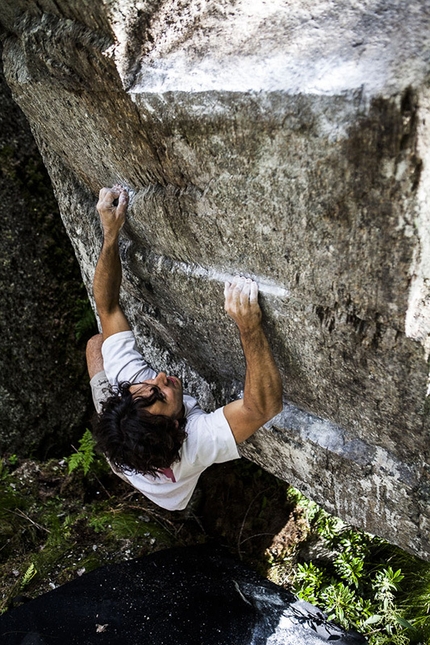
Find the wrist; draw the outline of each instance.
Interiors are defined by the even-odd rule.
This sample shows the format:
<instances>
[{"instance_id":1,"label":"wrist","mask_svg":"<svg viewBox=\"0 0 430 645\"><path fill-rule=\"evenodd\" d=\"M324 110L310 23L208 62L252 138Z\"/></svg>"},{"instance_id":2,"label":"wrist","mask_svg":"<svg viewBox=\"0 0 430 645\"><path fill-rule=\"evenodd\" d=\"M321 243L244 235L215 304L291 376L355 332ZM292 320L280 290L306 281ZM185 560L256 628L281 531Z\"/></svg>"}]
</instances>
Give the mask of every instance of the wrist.
<instances>
[{"instance_id":1,"label":"wrist","mask_svg":"<svg viewBox=\"0 0 430 645\"><path fill-rule=\"evenodd\" d=\"M243 324L238 325L239 331L242 338L244 337L252 339L252 337L260 335L262 332L262 327L260 321L259 323L255 323L251 325Z\"/></svg>"},{"instance_id":2,"label":"wrist","mask_svg":"<svg viewBox=\"0 0 430 645\"><path fill-rule=\"evenodd\" d=\"M118 244L119 236L119 231L115 231L103 229L103 246L107 247L112 246L110 247L119 245Z\"/></svg>"}]
</instances>

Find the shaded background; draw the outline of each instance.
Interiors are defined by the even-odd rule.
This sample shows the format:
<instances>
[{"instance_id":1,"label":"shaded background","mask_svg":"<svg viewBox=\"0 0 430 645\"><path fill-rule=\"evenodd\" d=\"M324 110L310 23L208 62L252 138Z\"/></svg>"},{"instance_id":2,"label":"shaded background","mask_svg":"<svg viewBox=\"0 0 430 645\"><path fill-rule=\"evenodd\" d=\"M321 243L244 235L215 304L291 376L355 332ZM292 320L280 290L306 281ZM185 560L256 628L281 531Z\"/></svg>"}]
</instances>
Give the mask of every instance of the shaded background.
<instances>
[{"instance_id":1,"label":"shaded background","mask_svg":"<svg viewBox=\"0 0 430 645\"><path fill-rule=\"evenodd\" d=\"M72 247L63 225L49 178L25 117L12 98L1 69L0 84L0 452L17 453L21 456L33 455L42 458L70 453L70 443L80 437L91 408L87 374L84 358L85 342L90 333L96 331L95 322Z\"/></svg>"}]
</instances>

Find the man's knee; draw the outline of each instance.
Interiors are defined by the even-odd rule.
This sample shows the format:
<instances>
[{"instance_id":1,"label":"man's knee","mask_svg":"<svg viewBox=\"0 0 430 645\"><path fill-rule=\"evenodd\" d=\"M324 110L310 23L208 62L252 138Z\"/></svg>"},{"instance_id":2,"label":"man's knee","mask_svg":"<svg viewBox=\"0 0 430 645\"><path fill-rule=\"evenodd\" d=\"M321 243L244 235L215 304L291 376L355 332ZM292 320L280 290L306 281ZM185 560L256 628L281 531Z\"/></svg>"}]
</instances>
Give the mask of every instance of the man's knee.
<instances>
[{"instance_id":1,"label":"man's knee","mask_svg":"<svg viewBox=\"0 0 430 645\"><path fill-rule=\"evenodd\" d=\"M102 334L96 334L88 340L86 347L86 357L88 370L90 378L99 372L103 370L103 360L101 350L103 339Z\"/></svg>"},{"instance_id":2,"label":"man's knee","mask_svg":"<svg viewBox=\"0 0 430 645\"><path fill-rule=\"evenodd\" d=\"M102 333L98 333L90 338L87 342L87 352L92 350L93 348L101 350L101 346L103 342L103 337Z\"/></svg>"}]
</instances>

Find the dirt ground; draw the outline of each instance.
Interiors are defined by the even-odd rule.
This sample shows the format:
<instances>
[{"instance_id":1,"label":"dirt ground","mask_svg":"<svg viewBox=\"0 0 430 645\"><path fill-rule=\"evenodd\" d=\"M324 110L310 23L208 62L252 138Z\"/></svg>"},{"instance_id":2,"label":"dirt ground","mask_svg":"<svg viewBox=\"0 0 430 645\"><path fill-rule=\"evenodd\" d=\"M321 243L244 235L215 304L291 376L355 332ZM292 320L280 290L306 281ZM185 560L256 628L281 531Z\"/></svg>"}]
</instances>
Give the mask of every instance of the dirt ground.
<instances>
[{"instance_id":1,"label":"dirt ground","mask_svg":"<svg viewBox=\"0 0 430 645\"><path fill-rule=\"evenodd\" d=\"M213 466L203 474L191 502L185 511L169 512L157 507L107 469L100 458L85 477L79 470L69 474L64 460L51 460L45 463L28 460L4 467L0 477L0 611L15 606L27 598L32 598L103 564L120 561L174 546L218 542L261 574L289 588L298 545L306 538L308 527L302 513L288 497L289 487L245 459Z\"/></svg>"}]
</instances>

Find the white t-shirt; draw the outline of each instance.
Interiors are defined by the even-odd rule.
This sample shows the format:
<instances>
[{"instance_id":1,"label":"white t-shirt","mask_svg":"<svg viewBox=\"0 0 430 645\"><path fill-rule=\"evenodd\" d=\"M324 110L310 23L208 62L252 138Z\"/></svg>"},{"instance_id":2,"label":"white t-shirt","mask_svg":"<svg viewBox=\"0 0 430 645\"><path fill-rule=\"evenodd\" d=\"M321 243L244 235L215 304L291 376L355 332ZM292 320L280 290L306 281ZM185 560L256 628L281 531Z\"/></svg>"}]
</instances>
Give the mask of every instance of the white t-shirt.
<instances>
[{"instance_id":1,"label":"white t-shirt","mask_svg":"<svg viewBox=\"0 0 430 645\"><path fill-rule=\"evenodd\" d=\"M207 467L214 463L222 463L240 457L235 440L222 408L210 413L204 412L198 405L196 400L188 394L183 394L187 436L180 450L180 461L176 462L164 472L160 472L158 476L144 475L124 469L120 471L111 465L113 470L152 501L167 510L181 510L185 508L191 497L200 475ZM119 382L141 382L156 376L156 372L149 367L137 349L134 335L130 330L112 335L105 340L102 346L102 351L105 373L110 384L115 387ZM100 378L100 374L93 379Z\"/></svg>"}]
</instances>

